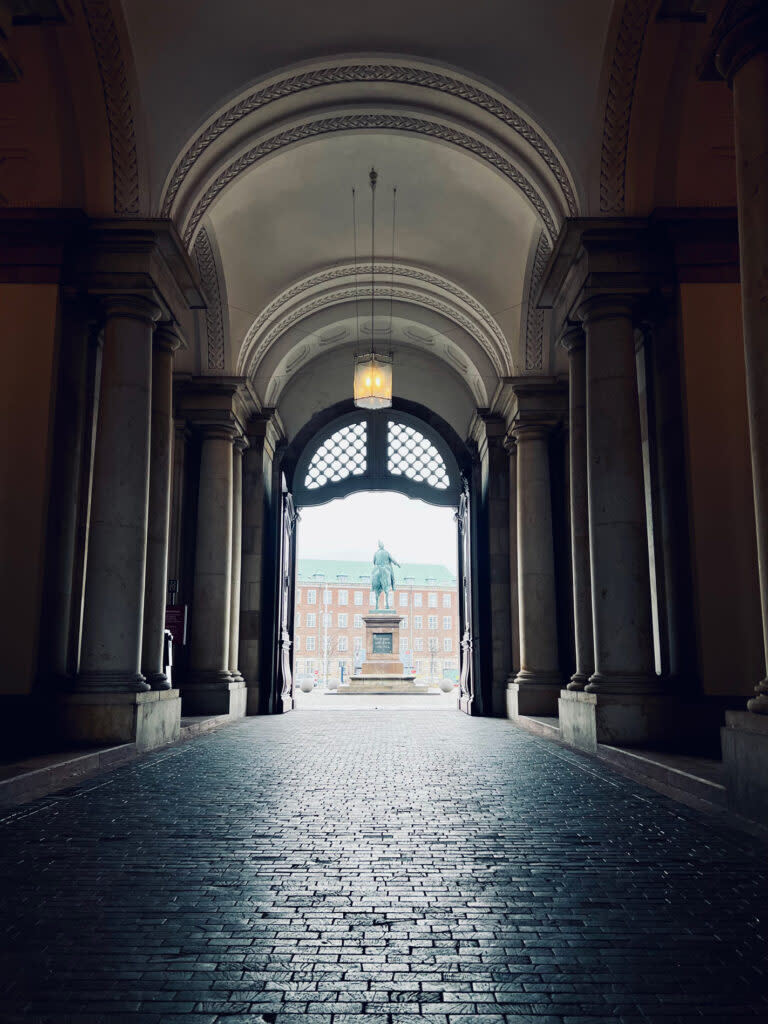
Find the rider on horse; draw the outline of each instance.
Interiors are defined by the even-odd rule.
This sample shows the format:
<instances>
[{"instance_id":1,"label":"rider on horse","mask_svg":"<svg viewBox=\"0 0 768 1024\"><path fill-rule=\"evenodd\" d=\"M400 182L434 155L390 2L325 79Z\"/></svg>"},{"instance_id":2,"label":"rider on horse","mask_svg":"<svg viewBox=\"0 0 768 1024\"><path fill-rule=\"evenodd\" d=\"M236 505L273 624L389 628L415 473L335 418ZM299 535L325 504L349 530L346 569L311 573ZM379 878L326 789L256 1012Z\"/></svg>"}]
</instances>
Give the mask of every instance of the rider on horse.
<instances>
[{"instance_id":1,"label":"rider on horse","mask_svg":"<svg viewBox=\"0 0 768 1024\"><path fill-rule=\"evenodd\" d=\"M384 547L383 543L379 540L378 548L373 557L374 568L371 577L371 589L374 595L374 607L378 609L379 595L383 593L385 597L385 607L389 609L389 590L395 591L395 582L393 566L400 566Z\"/></svg>"}]
</instances>

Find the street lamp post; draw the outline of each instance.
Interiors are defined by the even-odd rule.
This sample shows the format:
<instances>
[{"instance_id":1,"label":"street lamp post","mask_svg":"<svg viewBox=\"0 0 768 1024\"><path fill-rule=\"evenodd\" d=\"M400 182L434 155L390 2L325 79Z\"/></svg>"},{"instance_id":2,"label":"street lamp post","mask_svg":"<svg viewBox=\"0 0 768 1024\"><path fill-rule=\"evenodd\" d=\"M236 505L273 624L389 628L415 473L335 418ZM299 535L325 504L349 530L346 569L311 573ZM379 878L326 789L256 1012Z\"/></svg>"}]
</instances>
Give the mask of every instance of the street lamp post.
<instances>
[{"instance_id":1,"label":"street lamp post","mask_svg":"<svg viewBox=\"0 0 768 1024\"><path fill-rule=\"evenodd\" d=\"M314 573L313 577L318 583L323 582L322 601L323 645L323 684L327 689L328 681L327 677L328 665L328 628L327 609L328 605L327 600L327 583L324 572Z\"/></svg>"},{"instance_id":2,"label":"street lamp post","mask_svg":"<svg viewBox=\"0 0 768 1024\"><path fill-rule=\"evenodd\" d=\"M413 636L413 586L415 582L415 577L409 576L404 578L404 582L409 586L409 601L408 605L409 617L409 641L410 671L415 674L414 663Z\"/></svg>"}]
</instances>

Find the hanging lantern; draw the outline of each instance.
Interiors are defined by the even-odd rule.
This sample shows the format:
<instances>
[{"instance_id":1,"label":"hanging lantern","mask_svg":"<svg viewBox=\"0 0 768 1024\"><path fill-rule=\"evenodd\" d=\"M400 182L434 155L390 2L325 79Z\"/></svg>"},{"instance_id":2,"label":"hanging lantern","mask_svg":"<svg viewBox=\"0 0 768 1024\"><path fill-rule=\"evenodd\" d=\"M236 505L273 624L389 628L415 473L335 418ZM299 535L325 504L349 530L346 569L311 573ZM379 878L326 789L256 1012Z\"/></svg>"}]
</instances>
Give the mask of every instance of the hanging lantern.
<instances>
[{"instance_id":1,"label":"hanging lantern","mask_svg":"<svg viewBox=\"0 0 768 1024\"><path fill-rule=\"evenodd\" d=\"M355 357L354 390L354 403L356 407L373 410L392 407L392 356L379 353L370 352Z\"/></svg>"}]
</instances>

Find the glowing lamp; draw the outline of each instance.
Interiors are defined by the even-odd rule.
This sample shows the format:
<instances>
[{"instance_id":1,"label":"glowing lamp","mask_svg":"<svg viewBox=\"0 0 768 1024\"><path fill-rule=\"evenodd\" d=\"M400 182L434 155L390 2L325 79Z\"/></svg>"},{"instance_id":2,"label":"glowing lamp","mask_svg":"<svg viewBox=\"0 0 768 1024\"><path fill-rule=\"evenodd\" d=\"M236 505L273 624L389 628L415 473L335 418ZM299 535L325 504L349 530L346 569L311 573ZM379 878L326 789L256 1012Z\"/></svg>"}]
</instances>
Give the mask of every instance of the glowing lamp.
<instances>
[{"instance_id":1,"label":"glowing lamp","mask_svg":"<svg viewBox=\"0 0 768 1024\"><path fill-rule=\"evenodd\" d=\"M356 407L374 410L391 407L392 403L392 357L378 353L369 353L355 357L354 391L354 403Z\"/></svg>"}]
</instances>

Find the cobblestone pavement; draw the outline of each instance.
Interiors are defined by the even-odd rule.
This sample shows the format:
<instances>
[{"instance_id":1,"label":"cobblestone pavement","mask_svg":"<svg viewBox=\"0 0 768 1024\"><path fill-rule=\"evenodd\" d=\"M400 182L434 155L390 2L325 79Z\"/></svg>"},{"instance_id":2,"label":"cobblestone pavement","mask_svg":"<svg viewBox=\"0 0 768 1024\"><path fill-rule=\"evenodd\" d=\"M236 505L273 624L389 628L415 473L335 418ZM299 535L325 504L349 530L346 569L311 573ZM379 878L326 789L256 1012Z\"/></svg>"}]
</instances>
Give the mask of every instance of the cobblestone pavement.
<instances>
[{"instance_id":1,"label":"cobblestone pavement","mask_svg":"<svg viewBox=\"0 0 768 1024\"><path fill-rule=\"evenodd\" d=\"M2 883L0 1017L1 1024L150 1024L252 1024L356 1024L469 1024L595 1024L610 1021L664 1024L768 1019L766 843L613 774L604 766L524 733L505 721L468 719L455 712L336 712L253 719L151 756L60 795L6 813L0 825L0 876Z\"/></svg>"}]
</instances>

